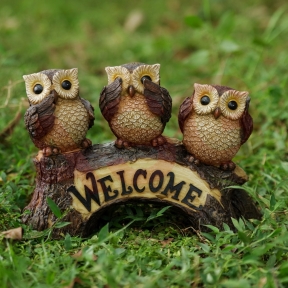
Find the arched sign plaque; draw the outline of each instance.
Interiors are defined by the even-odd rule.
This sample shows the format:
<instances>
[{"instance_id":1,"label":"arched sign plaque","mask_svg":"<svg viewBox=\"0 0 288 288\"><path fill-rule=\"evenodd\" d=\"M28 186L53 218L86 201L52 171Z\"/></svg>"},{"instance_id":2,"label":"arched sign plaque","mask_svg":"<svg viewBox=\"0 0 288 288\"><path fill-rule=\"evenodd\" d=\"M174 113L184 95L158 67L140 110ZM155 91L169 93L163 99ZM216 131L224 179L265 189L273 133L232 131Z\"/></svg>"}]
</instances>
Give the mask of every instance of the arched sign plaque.
<instances>
[{"instance_id":1,"label":"arched sign plaque","mask_svg":"<svg viewBox=\"0 0 288 288\"><path fill-rule=\"evenodd\" d=\"M201 179L197 173L189 169L184 169L179 164L167 162L163 160L140 159L135 162L106 167L86 173L75 171L74 176L75 187L74 185L67 190L71 193L73 200L73 207L85 218L89 218L89 216L114 200L118 200L126 201L130 198L144 198L153 200L155 197L172 205L174 204L183 205L186 209L190 209L195 212L202 209L205 204L208 195L212 195L220 204L221 192L217 189L211 189L207 183Z\"/></svg>"}]
</instances>

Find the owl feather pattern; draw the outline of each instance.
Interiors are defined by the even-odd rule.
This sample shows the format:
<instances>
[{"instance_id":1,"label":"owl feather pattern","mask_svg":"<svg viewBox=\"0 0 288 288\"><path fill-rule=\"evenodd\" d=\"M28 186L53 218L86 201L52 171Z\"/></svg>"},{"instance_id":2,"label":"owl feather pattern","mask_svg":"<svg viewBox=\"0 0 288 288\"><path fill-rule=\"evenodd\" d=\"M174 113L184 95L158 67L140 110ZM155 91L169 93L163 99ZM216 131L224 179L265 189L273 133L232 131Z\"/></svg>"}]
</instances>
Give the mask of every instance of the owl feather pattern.
<instances>
[{"instance_id":1,"label":"owl feather pattern","mask_svg":"<svg viewBox=\"0 0 288 288\"><path fill-rule=\"evenodd\" d=\"M85 138L88 129L92 127L94 122L94 109L88 101L79 97L78 69L60 70L52 69L50 70L45 70L41 72L23 76L25 82L27 95L30 105L25 114L25 124L30 136L36 147L43 150L45 156L50 156L52 153L67 152L77 149L84 148L91 145L91 141Z\"/></svg>"},{"instance_id":2,"label":"owl feather pattern","mask_svg":"<svg viewBox=\"0 0 288 288\"><path fill-rule=\"evenodd\" d=\"M229 87L216 85L201 85L196 83L194 86L194 92L191 98L186 98L180 107L178 118L180 128L183 133L183 143L189 153L190 153L198 160L208 165L224 167L224 169L236 167L231 159L236 155L242 144L246 142L253 130L253 121L248 111L250 99L247 92L237 91Z\"/></svg>"},{"instance_id":3,"label":"owl feather pattern","mask_svg":"<svg viewBox=\"0 0 288 288\"><path fill-rule=\"evenodd\" d=\"M161 135L165 127L171 116L172 100L167 90L159 85L160 79L159 74L160 64L148 65L141 63L129 63L121 66L111 67L107 67L106 70L108 77L108 85L102 91L100 96L99 105L102 113L104 117L108 122L112 131L117 137L116 144L119 148L136 145L147 145L151 144L155 146L161 145L165 143L165 138Z\"/></svg>"}]
</instances>

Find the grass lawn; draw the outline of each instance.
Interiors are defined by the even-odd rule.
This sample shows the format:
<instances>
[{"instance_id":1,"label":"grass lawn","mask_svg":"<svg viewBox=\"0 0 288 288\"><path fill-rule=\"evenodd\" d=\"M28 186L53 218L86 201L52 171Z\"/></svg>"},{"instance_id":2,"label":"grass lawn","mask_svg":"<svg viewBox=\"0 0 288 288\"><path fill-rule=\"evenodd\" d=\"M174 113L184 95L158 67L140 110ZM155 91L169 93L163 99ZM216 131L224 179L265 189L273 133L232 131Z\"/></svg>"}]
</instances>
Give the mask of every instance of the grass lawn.
<instances>
[{"instance_id":1,"label":"grass lawn","mask_svg":"<svg viewBox=\"0 0 288 288\"><path fill-rule=\"evenodd\" d=\"M230 1L226 0L183 1L169 0L145 1L140 0L106 1L95 0L79 1L64 1L0 0L0 119L0 231L23 226L25 239L16 243L0 237L0 287L233 287L288 287L288 234L287 230L288 180L288 102L286 92L288 88L288 7L285 0ZM173 101L173 114L164 131L164 135L181 139L182 135L177 122L178 109L183 100L193 92L193 83L219 84L250 92L251 99L250 112L255 121L253 134L234 159L247 173L250 179L243 187L258 204L263 214L262 221L235 221L236 233L224 225L222 232L212 226L210 233L193 232L190 228L184 230L176 224L168 210L159 212L160 217L145 221L155 210L147 211L143 206L123 208L123 216L129 219L126 226L120 226L118 221L112 221L89 239L83 239L63 234L63 239L55 241L49 237L50 230L38 233L21 224L21 211L29 201L33 191L35 175L32 159L37 153L24 126L23 115L28 106L22 75L32 73L51 68L79 68L81 96L89 100L95 108L95 125L87 134L94 144L112 141L114 137L100 112L98 105L100 91L107 82L107 77L103 67L119 65L133 61L161 64L161 85L169 91ZM20 113L22 118L11 133L2 133Z\"/></svg>"}]
</instances>

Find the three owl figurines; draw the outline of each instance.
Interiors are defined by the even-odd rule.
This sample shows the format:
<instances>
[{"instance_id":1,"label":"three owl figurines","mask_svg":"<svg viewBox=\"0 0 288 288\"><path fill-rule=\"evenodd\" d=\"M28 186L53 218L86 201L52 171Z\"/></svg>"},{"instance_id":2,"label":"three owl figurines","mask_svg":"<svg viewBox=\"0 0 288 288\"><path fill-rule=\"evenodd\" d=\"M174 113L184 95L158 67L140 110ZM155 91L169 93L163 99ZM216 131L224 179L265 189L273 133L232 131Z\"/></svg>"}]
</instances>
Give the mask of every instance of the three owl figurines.
<instances>
[{"instance_id":1,"label":"three owl figurines","mask_svg":"<svg viewBox=\"0 0 288 288\"><path fill-rule=\"evenodd\" d=\"M157 147L165 145L167 139L161 135L167 123L171 117L172 101L168 91L160 85L160 64L149 65L142 63L130 63L119 66L105 68L108 78L108 84L103 89L100 95L99 106L102 114L107 121L113 133L116 137L115 146L119 148L127 148L140 145ZM241 92L225 86L194 84L194 91L192 96L184 100L180 107L178 118L179 125L183 135L183 144L190 155L188 159L196 164L201 163L231 170L235 168L232 158L236 155L242 144L248 140L253 128L253 121L248 111L250 99L247 92ZM85 137L87 132L94 124L94 109L90 102L80 97L79 92L78 70L75 68L66 70L53 69L23 76L26 87L26 91L30 106L25 114L25 125L35 146L42 150L44 156L84 149L92 145L91 141Z\"/></svg>"}]
</instances>

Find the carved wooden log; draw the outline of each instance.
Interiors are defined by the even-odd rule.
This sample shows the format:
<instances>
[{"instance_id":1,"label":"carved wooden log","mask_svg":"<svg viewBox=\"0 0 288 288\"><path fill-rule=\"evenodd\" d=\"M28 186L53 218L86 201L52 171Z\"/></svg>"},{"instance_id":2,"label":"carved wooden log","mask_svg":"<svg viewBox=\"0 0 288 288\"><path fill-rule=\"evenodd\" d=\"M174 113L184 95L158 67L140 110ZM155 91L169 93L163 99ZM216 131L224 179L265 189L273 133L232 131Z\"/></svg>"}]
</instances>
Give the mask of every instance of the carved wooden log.
<instances>
[{"instance_id":1,"label":"carved wooden log","mask_svg":"<svg viewBox=\"0 0 288 288\"><path fill-rule=\"evenodd\" d=\"M165 206L173 206L177 212L183 212L185 217L196 230L206 230L205 224L211 224L221 229L224 222L233 227L231 217L236 218L243 217L247 219L254 218L259 219L261 215L251 199L243 189L228 188L233 185L241 185L247 181L247 174L238 166L232 171L224 171L212 166L201 164L197 166L189 162L187 152L183 145L170 139L168 143L159 147L139 146L127 149L117 149L113 143L95 145L83 151L72 152L55 156L45 157L40 151L34 161L37 171L36 187L31 201L25 209L30 210L30 214L26 214L23 218L23 222L30 225L35 229L42 230L51 226L56 220L47 203L46 198L51 197L62 211L68 211L63 220L72 223L67 226L53 231L54 238L67 231L71 235L87 236L97 229L99 219L108 209L113 208L120 204L133 202L142 203L160 203Z\"/></svg>"}]
</instances>

